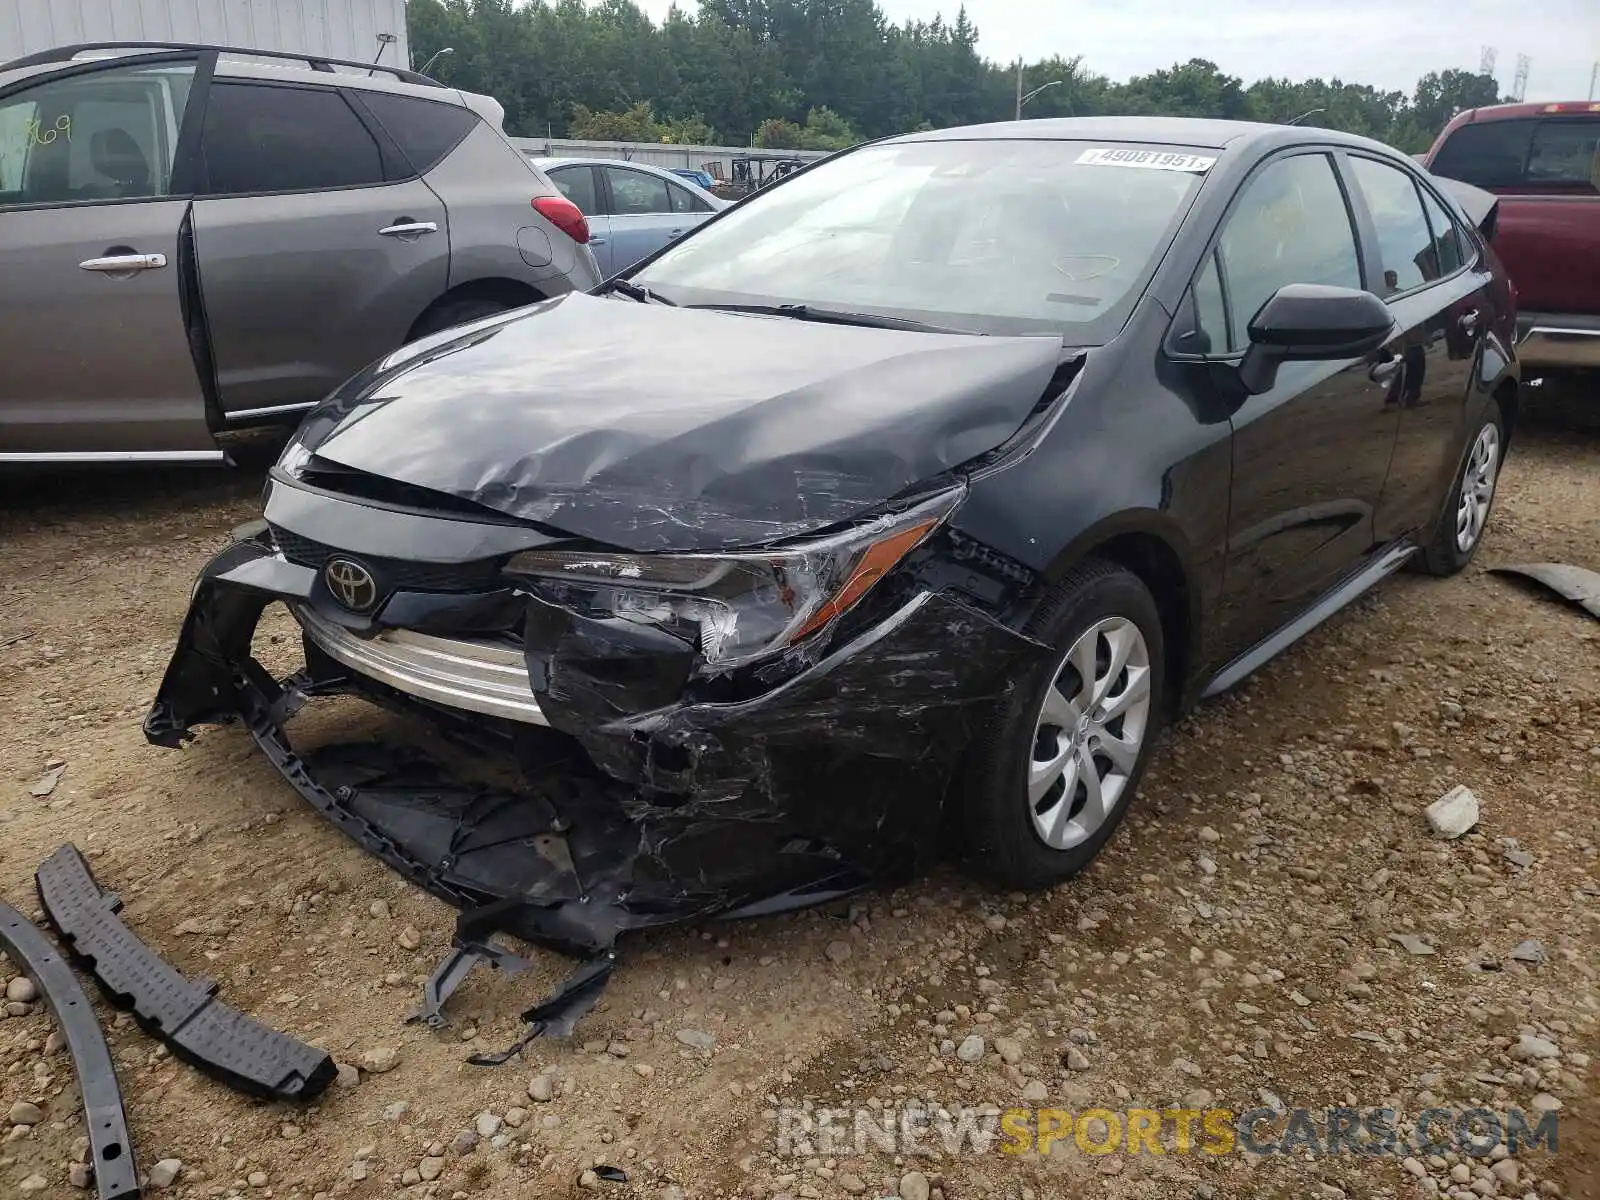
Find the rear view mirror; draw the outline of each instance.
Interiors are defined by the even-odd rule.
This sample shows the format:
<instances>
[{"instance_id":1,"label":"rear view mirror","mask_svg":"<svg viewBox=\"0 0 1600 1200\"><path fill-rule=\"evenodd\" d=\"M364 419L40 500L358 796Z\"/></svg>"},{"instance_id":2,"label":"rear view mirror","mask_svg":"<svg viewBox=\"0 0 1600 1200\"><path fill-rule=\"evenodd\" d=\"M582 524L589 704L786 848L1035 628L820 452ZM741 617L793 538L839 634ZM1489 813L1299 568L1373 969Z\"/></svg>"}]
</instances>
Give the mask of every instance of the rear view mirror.
<instances>
[{"instance_id":1,"label":"rear view mirror","mask_svg":"<svg viewBox=\"0 0 1600 1200\"><path fill-rule=\"evenodd\" d=\"M1379 350L1390 338L1395 324L1386 304L1372 293L1357 289L1311 284L1287 284L1272 295L1252 319L1247 329L1251 343L1239 367L1240 380L1250 394L1259 394L1272 388L1279 364L1288 361L1325 361L1363 358Z\"/></svg>"}]
</instances>

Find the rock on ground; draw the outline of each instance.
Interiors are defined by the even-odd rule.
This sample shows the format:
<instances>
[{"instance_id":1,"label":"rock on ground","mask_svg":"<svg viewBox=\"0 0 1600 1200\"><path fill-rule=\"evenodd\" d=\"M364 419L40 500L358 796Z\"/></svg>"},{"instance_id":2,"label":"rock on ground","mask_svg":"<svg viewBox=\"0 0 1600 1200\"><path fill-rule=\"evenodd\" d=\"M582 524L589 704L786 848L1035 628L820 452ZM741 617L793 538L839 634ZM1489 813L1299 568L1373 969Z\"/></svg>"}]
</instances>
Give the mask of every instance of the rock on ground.
<instances>
[{"instance_id":1,"label":"rock on ground","mask_svg":"<svg viewBox=\"0 0 1600 1200\"><path fill-rule=\"evenodd\" d=\"M1480 803L1475 793L1463 785L1458 785L1428 806L1424 814L1429 826L1438 837L1449 839L1458 839L1467 833L1478 823L1480 815Z\"/></svg>"}]
</instances>

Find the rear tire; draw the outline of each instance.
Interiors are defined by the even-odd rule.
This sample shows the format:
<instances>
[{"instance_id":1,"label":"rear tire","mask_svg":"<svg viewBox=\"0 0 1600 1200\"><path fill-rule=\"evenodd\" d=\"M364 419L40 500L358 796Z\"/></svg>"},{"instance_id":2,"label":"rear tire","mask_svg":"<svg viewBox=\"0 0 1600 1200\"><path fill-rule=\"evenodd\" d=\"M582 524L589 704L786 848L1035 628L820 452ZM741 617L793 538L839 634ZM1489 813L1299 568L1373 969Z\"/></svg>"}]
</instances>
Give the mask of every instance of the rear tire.
<instances>
[{"instance_id":1,"label":"rear tire","mask_svg":"<svg viewBox=\"0 0 1600 1200\"><path fill-rule=\"evenodd\" d=\"M1465 459L1454 478L1431 543L1417 556L1420 570L1437 577L1448 577L1461 571L1472 559L1482 541L1496 493L1505 445L1504 421L1498 405L1492 405L1469 441Z\"/></svg>"},{"instance_id":2,"label":"rear tire","mask_svg":"<svg viewBox=\"0 0 1600 1200\"><path fill-rule=\"evenodd\" d=\"M512 306L500 301L481 298L462 298L436 304L424 313L413 328L410 341L418 340L453 327L488 317L507 310Z\"/></svg>"},{"instance_id":3,"label":"rear tire","mask_svg":"<svg viewBox=\"0 0 1600 1200\"><path fill-rule=\"evenodd\" d=\"M1116 564L1090 559L1072 571L1040 603L1024 632L1054 648L1051 656L1032 671L975 741L964 781L962 828L972 869L1002 887L1034 891L1064 881L1084 869L1098 854L1128 812L1158 732L1164 697L1165 649L1159 611L1147 587L1137 576Z\"/></svg>"}]
</instances>

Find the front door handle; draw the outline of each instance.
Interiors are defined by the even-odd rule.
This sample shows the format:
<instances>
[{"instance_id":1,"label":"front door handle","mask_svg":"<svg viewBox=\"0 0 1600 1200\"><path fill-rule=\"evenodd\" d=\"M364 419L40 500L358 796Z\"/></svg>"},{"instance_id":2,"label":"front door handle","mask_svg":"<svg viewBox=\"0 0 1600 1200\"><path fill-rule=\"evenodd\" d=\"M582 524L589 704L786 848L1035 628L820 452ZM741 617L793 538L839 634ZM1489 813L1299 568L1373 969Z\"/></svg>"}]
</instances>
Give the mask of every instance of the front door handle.
<instances>
[{"instance_id":1,"label":"front door handle","mask_svg":"<svg viewBox=\"0 0 1600 1200\"><path fill-rule=\"evenodd\" d=\"M404 218L399 218L395 223L380 229L378 233L382 236L397 237L419 236L438 232L438 226L436 222L428 221L419 222Z\"/></svg>"},{"instance_id":2,"label":"front door handle","mask_svg":"<svg viewBox=\"0 0 1600 1200\"><path fill-rule=\"evenodd\" d=\"M113 254L82 261L79 265L81 269L102 273L115 274L131 273L167 267L167 257L160 253L141 254L133 253L125 254Z\"/></svg>"},{"instance_id":3,"label":"front door handle","mask_svg":"<svg viewBox=\"0 0 1600 1200\"><path fill-rule=\"evenodd\" d=\"M1462 314L1458 322L1461 329L1468 334L1473 334L1477 331L1479 320L1479 313L1475 309Z\"/></svg>"},{"instance_id":4,"label":"front door handle","mask_svg":"<svg viewBox=\"0 0 1600 1200\"><path fill-rule=\"evenodd\" d=\"M1399 374L1404 366L1404 359L1398 355L1393 355L1388 359L1372 366L1369 370L1369 377L1373 382L1386 385L1392 382Z\"/></svg>"},{"instance_id":5,"label":"front door handle","mask_svg":"<svg viewBox=\"0 0 1600 1200\"><path fill-rule=\"evenodd\" d=\"M592 246L598 246L607 244L607 239L603 238L591 238L589 244Z\"/></svg>"}]
</instances>

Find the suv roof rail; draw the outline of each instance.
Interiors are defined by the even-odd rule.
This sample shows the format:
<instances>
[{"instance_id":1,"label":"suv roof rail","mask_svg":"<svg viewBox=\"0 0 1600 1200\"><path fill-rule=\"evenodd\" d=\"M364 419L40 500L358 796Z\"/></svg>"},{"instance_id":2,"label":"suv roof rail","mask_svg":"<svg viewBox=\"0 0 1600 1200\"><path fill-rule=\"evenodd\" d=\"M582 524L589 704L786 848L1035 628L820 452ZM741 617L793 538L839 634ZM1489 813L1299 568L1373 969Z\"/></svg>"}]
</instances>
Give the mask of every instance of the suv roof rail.
<instances>
[{"instance_id":1,"label":"suv roof rail","mask_svg":"<svg viewBox=\"0 0 1600 1200\"><path fill-rule=\"evenodd\" d=\"M404 82L436 87L445 86L432 78L405 68L338 58L306 52L261 49L198 43L141 40L82 43L59 46L1 63L0 69L11 69L60 62L70 62L81 54L92 51L144 50L213 51L217 53L281 59L308 64L312 70L332 73L335 67L365 69L369 73L382 72Z\"/></svg>"}]
</instances>

